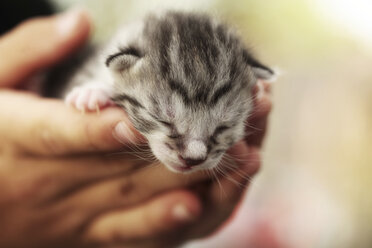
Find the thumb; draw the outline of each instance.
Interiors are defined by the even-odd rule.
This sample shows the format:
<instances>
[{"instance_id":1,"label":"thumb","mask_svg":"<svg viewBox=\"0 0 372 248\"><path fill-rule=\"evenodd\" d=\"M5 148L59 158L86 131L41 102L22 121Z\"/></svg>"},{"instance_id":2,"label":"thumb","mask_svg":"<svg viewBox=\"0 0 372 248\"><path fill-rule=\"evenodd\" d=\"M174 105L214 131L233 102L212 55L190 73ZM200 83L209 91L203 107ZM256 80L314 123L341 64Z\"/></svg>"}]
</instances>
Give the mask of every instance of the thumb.
<instances>
[{"instance_id":1,"label":"thumb","mask_svg":"<svg viewBox=\"0 0 372 248\"><path fill-rule=\"evenodd\" d=\"M70 53L80 45L88 38L90 29L90 22L87 13L79 9L75 9L55 16L30 19L22 23L16 28L4 35L0 37L0 87L10 87L15 86L20 83L34 72L45 67L57 62Z\"/></svg>"}]
</instances>

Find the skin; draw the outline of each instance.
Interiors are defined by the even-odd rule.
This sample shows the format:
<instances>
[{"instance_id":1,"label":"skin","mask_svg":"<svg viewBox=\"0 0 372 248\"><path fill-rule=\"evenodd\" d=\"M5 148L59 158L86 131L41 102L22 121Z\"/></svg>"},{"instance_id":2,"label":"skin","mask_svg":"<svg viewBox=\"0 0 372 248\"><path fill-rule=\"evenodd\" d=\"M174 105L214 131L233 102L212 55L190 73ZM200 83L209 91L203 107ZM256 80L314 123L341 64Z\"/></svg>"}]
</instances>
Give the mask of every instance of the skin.
<instances>
[{"instance_id":1,"label":"skin","mask_svg":"<svg viewBox=\"0 0 372 248\"><path fill-rule=\"evenodd\" d=\"M169 172L163 165L150 164L127 155L115 156L115 151L122 151L130 143L139 143L144 140L133 128L122 110L114 107L103 110L100 114L90 113L83 115L59 100L42 98L22 89L33 74L59 61L72 52L88 38L90 26L89 18L83 11L74 11L62 15L28 20L0 38L0 53L2 58L0 62L0 228L0 247L168 247L210 234L226 221L238 204L252 177L260 167L259 149L266 129L267 117L271 107L268 84L261 82L263 91L256 90L255 110L250 121L251 125L260 127L248 130L247 139L238 143L229 152L235 159L240 172L231 172L217 182L209 180L203 173L186 176ZM240 186L230 180L235 180Z\"/></svg>"}]
</instances>

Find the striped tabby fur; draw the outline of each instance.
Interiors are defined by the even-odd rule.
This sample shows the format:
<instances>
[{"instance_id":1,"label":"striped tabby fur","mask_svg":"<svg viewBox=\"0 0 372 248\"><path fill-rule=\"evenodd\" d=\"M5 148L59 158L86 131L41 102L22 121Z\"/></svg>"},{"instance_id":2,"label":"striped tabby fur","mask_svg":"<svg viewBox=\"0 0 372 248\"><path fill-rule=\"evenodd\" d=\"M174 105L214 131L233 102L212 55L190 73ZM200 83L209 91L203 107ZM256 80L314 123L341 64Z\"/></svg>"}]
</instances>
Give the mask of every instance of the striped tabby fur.
<instances>
[{"instance_id":1,"label":"striped tabby fur","mask_svg":"<svg viewBox=\"0 0 372 248\"><path fill-rule=\"evenodd\" d=\"M220 161L225 151L244 136L245 122L251 110L252 104L251 90L258 79L269 79L273 72L254 58L234 31L209 16L201 14L168 11L161 15L149 15L141 21L125 27L95 56L88 60L82 70L75 73L64 92L68 92L73 86L85 84L100 85L109 91L114 101L125 109L134 125L148 140L151 148L156 157L170 169L177 172L188 172L197 170L214 168Z\"/></svg>"}]
</instances>

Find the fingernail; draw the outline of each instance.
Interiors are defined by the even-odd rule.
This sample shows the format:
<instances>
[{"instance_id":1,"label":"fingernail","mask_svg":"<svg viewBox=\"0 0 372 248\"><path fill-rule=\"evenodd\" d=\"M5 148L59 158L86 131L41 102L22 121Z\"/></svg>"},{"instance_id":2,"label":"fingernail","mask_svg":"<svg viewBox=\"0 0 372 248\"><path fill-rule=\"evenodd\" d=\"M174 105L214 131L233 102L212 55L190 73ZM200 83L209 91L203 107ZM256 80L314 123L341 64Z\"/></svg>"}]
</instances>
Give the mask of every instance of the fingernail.
<instances>
[{"instance_id":1,"label":"fingernail","mask_svg":"<svg viewBox=\"0 0 372 248\"><path fill-rule=\"evenodd\" d=\"M69 35L74 29L77 25L78 25L80 16L83 11L84 10L80 7L75 7L59 15L57 22L57 31L59 35L64 37Z\"/></svg>"},{"instance_id":2,"label":"fingernail","mask_svg":"<svg viewBox=\"0 0 372 248\"><path fill-rule=\"evenodd\" d=\"M172 210L172 214L173 216L176 220L184 222L185 221L189 221L193 219L194 219L194 215L191 212L186 206L182 204L177 204Z\"/></svg>"},{"instance_id":3,"label":"fingernail","mask_svg":"<svg viewBox=\"0 0 372 248\"><path fill-rule=\"evenodd\" d=\"M121 121L115 126L113 135L120 143L127 144L128 142L132 143L134 142L136 138L133 132L129 126L127 125L125 121Z\"/></svg>"}]
</instances>

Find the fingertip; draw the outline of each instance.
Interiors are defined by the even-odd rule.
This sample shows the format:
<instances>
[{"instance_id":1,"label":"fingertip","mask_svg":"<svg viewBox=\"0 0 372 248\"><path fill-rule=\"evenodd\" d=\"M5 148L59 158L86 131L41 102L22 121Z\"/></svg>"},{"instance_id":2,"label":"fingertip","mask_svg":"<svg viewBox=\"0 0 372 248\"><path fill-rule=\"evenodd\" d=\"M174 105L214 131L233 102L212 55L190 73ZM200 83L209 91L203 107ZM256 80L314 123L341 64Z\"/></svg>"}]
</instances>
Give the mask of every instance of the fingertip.
<instances>
[{"instance_id":1,"label":"fingertip","mask_svg":"<svg viewBox=\"0 0 372 248\"><path fill-rule=\"evenodd\" d=\"M181 228L196 221L201 214L202 210L201 202L195 195L190 192L182 190L178 190L173 192L167 193L161 196L154 200L151 207L152 211L149 211L147 217L149 226L148 233L152 232L155 233L162 233L172 231L178 228Z\"/></svg>"},{"instance_id":2,"label":"fingertip","mask_svg":"<svg viewBox=\"0 0 372 248\"><path fill-rule=\"evenodd\" d=\"M82 13L80 9L72 9L58 15L56 21L56 30L59 35L63 38L70 35L79 24L81 17Z\"/></svg>"},{"instance_id":3,"label":"fingertip","mask_svg":"<svg viewBox=\"0 0 372 248\"><path fill-rule=\"evenodd\" d=\"M115 126L112 133L113 136L119 143L124 144L131 144L139 142L143 142L145 139L133 126L127 118L124 118L118 122Z\"/></svg>"},{"instance_id":4,"label":"fingertip","mask_svg":"<svg viewBox=\"0 0 372 248\"><path fill-rule=\"evenodd\" d=\"M252 87L252 92L253 96L259 97L257 95L261 93L270 94L271 92L272 82L270 82L262 80L257 80L257 81L253 88ZM261 91L263 92L260 92Z\"/></svg>"},{"instance_id":5,"label":"fingertip","mask_svg":"<svg viewBox=\"0 0 372 248\"><path fill-rule=\"evenodd\" d=\"M0 62L0 85L5 86L13 86L20 83L34 72L51 65L63 59L86 41L90 33L90 19L89 15L85 10L79 9L60 14L56 16L40 17L29 19L20 24L15 28L2 36L0 42L0 54L8 59Z\"/></svg>"},{"instance_id":6,"label":"fingertip","mask_svg":"<svg viewBox=\"0 0 372 248\"><path fill-rule=\"evenodd\" d=\"M254 102L254 106L250 116L247 120L247 124L245 129L246 133L246 137L245 138L246 142L250 145L261 146L263 139L265 135L268 121L268 116L272 109L272 103L270 95L263 88L262 93L257 93L258 95L260 94L263 96L255 98Z\"/></svg>"},{"instance_id":7,"label":"fingertip","mask_svg":"<svg viewBox=\"0 0 372 248\"><path fill-rule=\"evenodd\" d=\"M98 217L87 230L85 234L85 239L89 242L99 242L108 243L113 241L126 242L141 239L147 239L150 237L158 237L171 232L178 228L181 228L189 223L193 222L201 213L201 204L197 197L188 191L178 190L155 197L151 200L143 205L128 209L123 209Z\"/></svg>"},{"instance_id":8,"label":"fingertip","mask_svg":"<svg viewBox=\"0 0 372 248\"><path fill-rule=\"evenodd\" d=\"M258 80L256 84L256 87L257 89L255 93L256 93L256 96L257 100L263 99L261 98L264 96L265 92L264 85L262 80Z\"/></svg>"},{"instance_id":9,"label":"fingertip","mask_svg":"<svg viewBox=\"0 0 372 248\"><path fill-rule=\"evenodd\" d=\"M199 216L200 216L202 208L199 199L193 194L189 192L185 191L180 191L175 193L176 194L173 199L169 199L173 202L170 203L170 211L166 211L170 214L169 218L176 224L181 223L185 223L194 221Z\"/></svg>"},{"instance_id":10,"label":"fingertip","mask_svg":"<svg viewBox=\"0 0 372 248\"><path fill-rule=\"evenodd\" d=\"M113 107L103 109L99 114L92 112L87 112L83 114L74 107L70 107L58 100L43 100L40 104L44 103L45 112L48 113L51 118L44 120L46 128L52 130L53 134L52 136L55 137L54 143L58 144L59 149L53 151L57 154L75 154L85 152L99 152L116 151L123 147L123 143L121 143L112 135L116 124L122 120L127 118L125 112L121 109ZM46 149L39 152L50 152ZM56 111L60 114L55 115ZM60 109L60 111L55 110Z\"/></svg>"},{"instance_id":11,"label":"fingertip","mask_svg":"<svg viewBox=\"0 0 372 248\"><path fill-rule=\"evenodd\" d=\"M271 93L271 90L273 82L263 81L263 84L265 92L269 94Z\"/></svg>"},{"instance_id":12,"label":"fingertip","mask_svg":"<svg viewBox=\"0 0 372 248\"><path fill-rule=\"evenodd\" d=\"M267 113L270 111L271 107L271 98L270 93L271 95L271 83L266 81L260 80L258 80L256 84L253 88L252 90L253 100L254 98L255 111Z\"/></svg>"},{"instance_id":13,"label":"fingertip","mask_svg":"<svg viewBox=\"0 0 372 248\"><path fill-rule=\"evenodd\" d=\"M113 106L102 109L102 110L98 116L95 112L88 112L84 117L78 112L79 116L83 118L86 128L85 137L83 139L88 141L92 144L91 148L95 150L102 150L104 151L120 149L124 146L141 143L144 139L143 136L134 128L125 112L121 108Z\"/></svg>"},{"instance_id":14,"label":"fingertip","mask_svg":"<svg viewBox=\"0 0 372 248\"><path fill-rule=\"evenodd\" d=\"M272 108L272 103L270 95L264 92L264 90L258 90L262 93L257 93L257 96L254 102L254 107L250 116L249 119L259 118L260 117L265 116L269 114Z\"/></svg>"},{"instance_id":15,"label":"fingertip","mask_svg":"<svg viewBox=\"0 0 372 248\"><path fill-rule=\"evenodd\" d=\"M71 50L86 41L90 34L91 30L91 23L92 23L90 15L87 10L81 7L76 7L57 15L55 23L55 30L61 41L65 44L65 49L60 49L65 53L67 52L63 50Z\"/></svg>"},{"instance_id":16,"label":"fingertip","mask_svg":"<svg viewBox=\"0 0 372 248\"><path fill-rule=\"evenodd\" d=\"M86 139L91 141L93 143L93 148L100 150L111 150L118 149L124 145L130 144L128 139L124 141L117 138L116 131L118 123L124 122L124 120L127 120L127 116L123 110L115 107L109 107L102 110L98 116L95 112L90 112L84 116L89 118L86 124L89 129L86 133ZM135 142L135 138L133 138L133 142Z\"/></svg>"}]
</instances>

